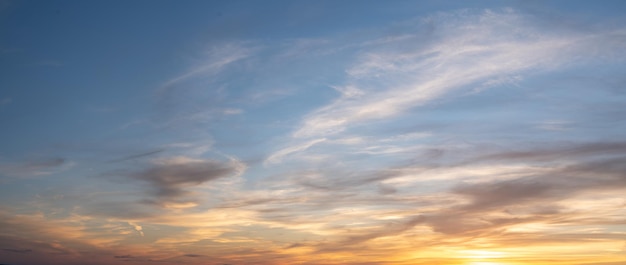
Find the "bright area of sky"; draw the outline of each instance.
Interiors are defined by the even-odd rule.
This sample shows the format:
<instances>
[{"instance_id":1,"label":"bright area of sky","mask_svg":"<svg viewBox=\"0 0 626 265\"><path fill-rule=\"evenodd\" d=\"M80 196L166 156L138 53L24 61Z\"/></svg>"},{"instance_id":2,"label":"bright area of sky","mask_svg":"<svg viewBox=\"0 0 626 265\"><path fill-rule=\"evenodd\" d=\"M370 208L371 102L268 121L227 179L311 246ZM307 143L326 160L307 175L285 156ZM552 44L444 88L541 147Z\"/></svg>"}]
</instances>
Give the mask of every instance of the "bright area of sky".
<instances>
[{"instance_id":1,"label":"bright area of sky","mask_svg":"<svg viewBox=\"0 0 626 265\"><path fill-rule=\"evenodd\" d=\"M1 1L0 6L0 263L19 265L50 264L275 264L436 264L453 265L578 264L626 264L626 16L626 1L64 1Z\"/></svg>"}]
</instances>

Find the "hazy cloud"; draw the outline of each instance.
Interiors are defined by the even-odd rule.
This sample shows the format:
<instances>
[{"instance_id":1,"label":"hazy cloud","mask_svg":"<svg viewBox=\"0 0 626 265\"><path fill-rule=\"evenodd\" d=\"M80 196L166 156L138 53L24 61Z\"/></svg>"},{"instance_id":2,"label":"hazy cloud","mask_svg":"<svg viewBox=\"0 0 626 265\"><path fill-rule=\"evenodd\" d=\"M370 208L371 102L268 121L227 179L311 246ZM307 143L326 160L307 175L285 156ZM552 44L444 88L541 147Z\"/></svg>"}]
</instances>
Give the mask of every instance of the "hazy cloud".
<instances>
[{"instance_id":1,"label":"hazy cloud","mask_svg":"<svg viewBox=\"0 0 626 265\"><path fill-rule=\"evenodd\" d=\"M68 164L64 158L60 158L35 159L27 161L11 162L4 162L0 161L0 175L3 175L17 177L30 177L49 174L59 169L64 165Z\"/></svg>"},{"instance_id":2,"label":"hazy cloud","mask_svg":"<svg viewBox=\"0 0 626 265\"><path fill-rule=\"evenodd\" d=\"M5 251L17 253L29 253L33 251L30 249L14 249L8 248L4 248L1 250Z\"/></svg>"},{"instance_id":3,"label":"hazy cloud","mask_svg":"<svg viewBox=\"0 0 626 265\"><path fill-rule=\"evenodd\" d=\"M513 151L489 154L477 157L473 162L484 161L495 161L500 160L517 161L542 161L551 162L557 159L567 158L568 159L577 159L594 156L619 155L626 155L626 142L618 141L607 141L605 142L577 143L553 143L525 151Z\"/></svg>"},{"instance_id":4,"label":"hazy cloud","mask_svg":"<svg viewBox=\"0 0 626 265\"><path fill-rule=\"evenodd\" d=\"M198 63L198 65L190 69L186 72L165 82L162 89L168 89L175 84L199 76L209 77L218 73L230 64L238 61L250 56L251 49L239 44L231 43L223 45L217 45L209 48L203 61Z\"/></svg>"}]
</instances>

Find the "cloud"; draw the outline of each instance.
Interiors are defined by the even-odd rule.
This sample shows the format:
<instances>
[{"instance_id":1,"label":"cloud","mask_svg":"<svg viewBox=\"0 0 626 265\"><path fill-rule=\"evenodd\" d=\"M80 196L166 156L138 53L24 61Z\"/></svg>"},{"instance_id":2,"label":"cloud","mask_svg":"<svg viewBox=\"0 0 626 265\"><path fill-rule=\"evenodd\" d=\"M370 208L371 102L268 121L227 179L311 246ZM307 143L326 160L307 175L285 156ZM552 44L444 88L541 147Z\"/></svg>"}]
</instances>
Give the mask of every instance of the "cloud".
<instances>
[{"instance_id":1,"label":"cloud","mask_svg":"<svg viewBox=\"0 0 626 265\"><path fill-rule=\"evenodd\" d=\"M29 253L33 251L30 249L16 249L8 248L4 248L1 250L5 251L17 253Z\"/></svg>"},{"instance_id":2,"label":"cloud","mask_svg":"<svg viewBox=\"0 0 626 265\"><path fill-rule=\"evenodd\" d=\"M540 129L551 131L561 131L566 130L571 126L571 122L555 120L553 121L548 121L540 122L536 127Z\"/></svg>"},{"instance_id":3,"label":"cloud","mask_svg":"<svg viewBox=\"0 0 626 265\"><path fill-rule=\"evenodd\" d=\"M626 154L626 142L620 141L599 141L588 143L560 143L556 142L534 148L531 150L500 152L478 156L469 160L469 162L492 161L559 161L559 159L578 159L587 157L602 156L610 156Z\"/></svg>"},{"instance_id":4,"label":"cloud","mask_svg":"<svg viewBox=\"0 0 626 265\"><path fill-rule=\"evenodd\" d=\"M397 189L390 185L382 184L383 183L379 184L378 185L378 192L383 195L385 195L397 193Z\"/></svg>"},{"instance_id":5,"label":"cloud","mask_svg":"<svg viewBox=\"0 0 626 265\"><path fill-rule=\"evenodd\" d=\"M332 170L322 170L314 172L303 172L296 174L296 183L297 183L306 187L324 190L336 190L353 189L358 188L363 185L388 179L398 176L398 172L394 170L384 170L368 172L366 171L356 171L352 172L348 171ZM384 194L394 193L392 188L386 185L381 184L379 187L379 191ZM341 178L337 178L336 176L342 176Z\"/></svg>"},{"instance_id":6,"label":"cloud","mask_svg":"<svg viewBox=\"0 0 626 265\"><path fill-rule=\"evenodd\" d=\"M83 226L70 218L62 220L49 220L42 214L16 214L0 210L0 225L3 229L3 233L0 237L0 245L6 252L10 252L18 254L29 254L36 253L36 255L27 255L36 259L43 257L49 257L49 255L63 255L66 257L74 257L79 255L77 248L93 250L101 238L86 238L86 234Z\"/></svg>"},{"instance_id":7,"label":"cloud","mask_svg":"<svg viewBox=\"0 0 626 265\"><path fill-rule=\"evenodd\" d=\"M372 231L368 231L364 233L360 233L357 235L350 236L343 240L338 244L341 246L352 246L372 239L394 235L399 234L408 230L414 227L414 226L422 221L422 217L418 216L416 217L409 217L405 220L390 222L386 222L386 224L378 227ZM333 248L324 248L326 249L321 249L321 251L332 251Z\"/></svg>"},{"instance_id":8,"label":"cloud","mask_svg":"<svg viewBox=\"0 0 626 265\"><path fill-rule=\"evenodd\" d=\"M520 151L495 152L481 147L461 152L453 150L448 152L461 153L461 163L443 167L393 167L386 170L367 172L356 170L352 172L330 170L313 172L292 172L291 183L301 188L290 190L286 184L280 184L281 190L271 200L259 205L245 204L240 207L254 207L266 220L293 226L302 226L321 234L336 235L327 241L296 244L294 248L314 249L320 253L344 252L353 254L361 249L369 249L378 242L401 241L415 230L429 228L431 232L422 235L429 240L459 240L477 237L498 239L503 236L533 225L542 228L541 233L523 235L528 237L526 244L540 244L552 239L561 244L569 241L546 234L560 230L551 231L549 227L587 224L596 227L620 221L612 219L624 204L618 200L610 205L603 201L597 202L613 212L602 213L594 211L595 205L575 207L570 202L583 203L604 198L609 199L626 190L626 153L621 142L594 142L590 143L552 143L527 147ZM363 187L374 182L378 192L371 190L372 186ZM438 244L449 246L450 242L442 241ZM606 236L606 242L613 242L612 238ZM363 213L351 212L360 208Z\"/></svg>"},{"instance_id":9,"label":"cloud","mask_svg":"<svg viewBox=\"0 0 626 265\"><path fill-rule=\"evenodd\" d=\"M488 211L496 209L503 210L512 205L522 205L539 201L543 201L548 199L553 202L572 193L580 190L564 187L555 181L541 181L540 178L529 177L525 178L503 181L499 181L458 186L453 191L454 193L466 196L470 198L470 203L459 207L459 214L466 211L475 213Z\"/></svg>"},{"instance_id":10,"label":"cloud","mask_svg":"<svg viewBox=\"0 0 626 265\"><path fill-rule=\"evenodd\" d=\"M50 174L57 170L61 169L65 166L71 166L71 163L66 162L66 159L57 157L53 158L35 159L27 161L13 162L0 162L0 175L3 175L15 177L31 177Z\"/></svg>"},{"instance_id":11,"label":"cloud","mask_svg":"<svg viewBox=\"0 0 626 265\"><path fill-rule=\"evenodd\" d=\"M176 84L195 77L203 76L205 77L215 75L231 64L250 56L252 49L244 47L243 45L234 43L230 43L223 45L217 45L210 48L206 54L205 61L190 69L186 72L165 82L162 88L168 88Z\"/></svg>"},{"instance_id":12,"label":"cloud","mask_svg":"<svg viewBox=\"0 0 626 265\"><path fill-rule=\"evenodd\" d=\"M323 142L326 141L326 138L321 138L319 139L315 139L302 144L297 146L293 146L282 149L272 154L265 160L264 164L266 165L270 164L279 163L283 158L284 157L290 154L303 151L308 149L315 145Z\"/></svg>"},{"instance_id":13,"label":"cloud","mask_svg":"<svg viewBox=\"0 0 626 265\"><path fill-rule=\"evenodd\" d=\"M160 150L156 150L142 153L129 155L124 157L108 161L111 162L121 162L129 160L134 160L140 158L148 157L165 151L164 149L158 149Z\"/></svg>"},{"instance_id":14,"label":"cloud","mask_svg":"<svg viewBox=\"0 0 626 265\"><path fill-rule=\"evenodd\" d=\"M417 106L422 106L453 92L459 96L477 86L502 84L492 80L514 80L518 82L521 76L537 70L551 70L564 67L573 62L618 54L619 44L623 45L623 32L607 30L590 35L585 32L551 33L545 29L545 25L534 25L532 17L506 10L502 12L487 11L476 13L470 11L432 16L418 24L415 34L373 47L360 53L358 62L349 70L346 84L341 86L342 96L330 104L320 108L307 115L301 125L292 135L297 138L324 137L344 131L355 125L368 121L374 121L394 118ZM431 29L419 31L425 27Z\"/></svg>"},{"instance_id":15,"label":"cloud","mask_svg":"<svg viewBox=\"0 0 626 265\"><path fill-rule=\"evenodd\" d=\"M213 45L201 54L196 54L189 70L164 82L155 92L155 96L158 109L155 119L165 121L161 126L170 127L194 126L200 123L212 121L218 118L244 113L243 109L227 104L229 83L223 78L234 73L234 69L245 68L245 62L253 57L257 48L253 47L249 42L231 42Z\"/></svg>"},{"instance_id":16,"label":"cloud","mask_svg":"<svg viewBox=\"0 0 626 265\"><path fill-rule=\"evenodd\" d=\"M287 59L292 59L301 57L306 56L322 56L333 52L334 47L331 46L331 41L326 39L318 39L303 38L299 39L287 40L284 46L283 51L277 57Z\"/></svg>"},{"instance_id":17,"label":"cloud","mask_svg":"<svg viewBox=\"0 0 626 265\"><path fill-rule=\"evenodd\" d=\"M144 236L144 232L142 230L142 226L139 225L135 223L131 222L127 223L132 226L135 230L136 231L142 236Z\"/></svg>"},{"instance_id":18,"label":"cloud","mask_svg":"<svg viewBox=\"0 0 626 265\"><path fill-rule=\"evenodd\" d=\"M228 108L230 109L226 109L222 110L222 114L225 115L235 115L243 113L243 111L244 110L240 109Z\"/></svg>"},{"instance_id":19,"label":"cloud","mask_svg":"<svg viewBox=\"0 0 626 265\"><path fill-rule=\"evenodd\" d=\"M76 208L76 213L78 214L95 217L115 218L123 220L140 220L152 217L161 213L152 209L146 208L144 204L130 202L126 200L120 200L106 195L105 197L94 201L85 199L84 198L81 207ZM155 203L152 200L151 203Z\"/></svg>"},{"instance_id":20,"label":"cloud","mask_svg":"<svg viewBox=\"0 0 626 265\"><path fill-rule=\"evenodd\" d=\"M583 160L573 161L567 165L559 165L563 160L544 166L549 169L535 172L531 171L525 176L512 179L459 184L451 190L453 194L466 197L469 201L465 203L459 203L447 209L426 217L426 221L437 231L450 234L475 233L483 231L493 231L501 227L525 223L540 222L555 219L566 220L571 213L567 213L570 206L558 204L562 201L574 199L589 194L600 197L603 193L622 192L626 191L626 156L615 157L598 157L587 157ZM504 216L495 213L502 212L509 213Z\"/></svg>"},{"instance_id":21,"label":"cloud","mask_svg":"<svg viewBox=\"0 0 626 265\"><path fill-rule=\"evenodd\" d=\"M152 188L151 194L156 200L155 202L161 205L168 205L168 203L190 203L184 199L188 197L193 193L189 189L204 183L226 177L240 175L245 169L245 165L235 160L227 162L222 162L211 160L192 159L185 157L179 157L175 158L158 160L148 168L140 172L130 175L131 178L147 182Z\"/></svg>"}]
</instances>

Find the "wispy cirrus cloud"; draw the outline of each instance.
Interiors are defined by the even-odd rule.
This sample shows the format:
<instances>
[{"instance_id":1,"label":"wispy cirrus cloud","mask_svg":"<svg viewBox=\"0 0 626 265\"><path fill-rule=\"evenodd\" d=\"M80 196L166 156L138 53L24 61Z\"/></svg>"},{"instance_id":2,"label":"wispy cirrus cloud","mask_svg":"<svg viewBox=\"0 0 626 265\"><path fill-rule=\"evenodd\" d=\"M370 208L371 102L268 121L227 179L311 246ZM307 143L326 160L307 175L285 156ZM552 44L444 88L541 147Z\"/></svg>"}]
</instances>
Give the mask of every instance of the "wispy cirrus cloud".
<instances>
[{"instance_id":1,"label":"wispy cirrus cloud","mask_svg":"<svg viewBox=\"0 0 626 265\"><path fill-rule=\"evenodd\" d=\"M549 70L566 66L581 60L587 60L614 55L623 43L623 32L618 30L608 30L591 35L581 32L562 32L557 34L548 32L539 25L532 23L532 18L513 11L497 12L485 11L477 14L465 13L436 15L422 21L417 27L430 27L428 34L398 39L391 45L375 46L361 53L355 66L347 71L348 77L346 88L360 93L350 93L349 97L344 96L309 114L294 133L294 137L317 137L339 133L359 123L396 117L415 107L420 106L453 92L460 94L466 93L474 87L501 82L510 76L518 80L519 76L539 70ZM596 48L599 43L607 46L601 49Z\"/></svg>"},{"instance_id":2,"label":"wispy cirrus cloud","mask_svg":"<svg viewBox=\"0 0 626 265\"><path fill-rule=\"evenodd\" d=\"M228 85L223 79L231 74L233 69L245 68L246 62L255 57L258 48L251 43L235 41L212 45L203 52L192 55L189 69L183 73L163 82L161 86L156 89L155 96L159 114L157 119L166 121L164 127L194 124L212 121L216 118L243 113L243 109L235 107L229 104Z\"/></svg>"},{"instance_id":3,"label":"wispy cirrus cloud","mask_svg":"<svg viewBox=\"0 0 626 265\"><path fill-rule=\"evenodd\" d=\"M184 73L170 79L163 84L163 89L167 89L174 84L185 81L192 78L207 78L215 75L231 64L251 56L252 49L236 43L229 43L222 45L217 45L209 48L204 57L200 59L198 65L193 67Z\"/></svg>"},{"instance_id":4,"label":"wispy cirrus cloud","mask_svg":"<svg viewBox=\"0 0 626 265\"><path fill-rule=\"evenodd\" d=\"M319 139L315 139L297 146L293 146L280 150L276 152L270 156L265 160L265 164L271 164L281 162L282 158L290 154L295 153L306 150L306 149L310 148L315 145L323 142L327 140L325 138L321 138Z\"/></svg>"}]
</instances>

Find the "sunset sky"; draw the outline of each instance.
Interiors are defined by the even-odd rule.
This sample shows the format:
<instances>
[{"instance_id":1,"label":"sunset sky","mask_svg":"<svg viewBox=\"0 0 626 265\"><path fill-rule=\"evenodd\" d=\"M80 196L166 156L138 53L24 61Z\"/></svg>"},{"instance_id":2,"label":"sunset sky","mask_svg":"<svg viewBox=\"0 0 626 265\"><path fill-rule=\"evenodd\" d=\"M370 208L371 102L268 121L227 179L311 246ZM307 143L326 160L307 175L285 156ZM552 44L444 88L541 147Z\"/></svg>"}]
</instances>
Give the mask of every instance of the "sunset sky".
<instances>
[{"instance_id":1,"label":"sunset sky","mask_svg":"<svg viewBox=\"0 0 626 265\"><path fill-rule=\"evenodd\" d=\"M149 264L230 265L350 264L371 265L435 264L444 265L626 265L626 1L265 1L177 1L147 0L115 1L0 0L0 265L145 265Z\"/></svg>"}]
</instances>

